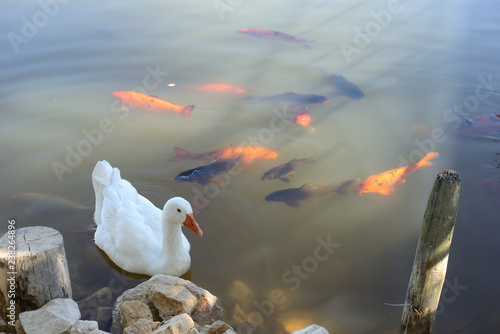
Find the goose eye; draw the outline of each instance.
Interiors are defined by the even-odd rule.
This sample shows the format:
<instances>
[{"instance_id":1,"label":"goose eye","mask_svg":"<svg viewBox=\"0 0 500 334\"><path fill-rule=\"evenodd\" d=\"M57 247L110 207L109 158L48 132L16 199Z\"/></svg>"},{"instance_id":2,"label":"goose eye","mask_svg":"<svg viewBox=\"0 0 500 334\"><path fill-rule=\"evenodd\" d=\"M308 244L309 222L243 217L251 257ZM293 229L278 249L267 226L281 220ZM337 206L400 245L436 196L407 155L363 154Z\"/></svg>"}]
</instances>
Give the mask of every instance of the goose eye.
<instances>
[{"instance_id":1,"label":"goose eye","mask_svg":"<svg viewBox=\"0 0 500 334\"><path fill-rule=\"evenodd\" d=\"M180 214L181 210L182 209L177 208L177 212L179 212Z\"/></svg>"}]
</instances>

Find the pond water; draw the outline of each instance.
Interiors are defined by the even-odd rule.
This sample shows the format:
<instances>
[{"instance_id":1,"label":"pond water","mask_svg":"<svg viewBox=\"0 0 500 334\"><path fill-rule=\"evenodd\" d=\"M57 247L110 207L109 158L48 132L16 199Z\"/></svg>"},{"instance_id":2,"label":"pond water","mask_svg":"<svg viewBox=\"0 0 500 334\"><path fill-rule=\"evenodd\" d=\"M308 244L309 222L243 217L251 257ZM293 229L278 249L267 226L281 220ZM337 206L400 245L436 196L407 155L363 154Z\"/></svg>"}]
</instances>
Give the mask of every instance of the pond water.
<instances>
[{"instance_id":1,"label":"pond water","mask_svg":"<svg viewBox=\"0 0 500 334\"><path fill-rule=\"evenodd\" d=\"M95 199L90 177L96 162L105 158L143 195L160 207L172 196L181 196L192 202L204 237L184 231L191 244L192 268L187 278L219 297L225 310L225 320L236 327L241 319L233 311L237 304L255 326L260 325L270 333L287 333L317 322L333 333L395 333L399 327L402 308L385 304L403 304L426 202L437 173L448 168L458 172L462 181L459 216L456 224L445 288L434 327L436 333L495 333L500 323L498 268L500 150L497 130L472 137L460 136L454 129L463 115L472 117L499 113L500 89L498 4L492 1L203 1L194 6L188 2L128 1L25 1L21 3L9 0L0 14L2 78L0 138L2 235L7 229L7 219L15 217L17 226L44 225L58 229L63 235L73 278L75 298L83 298L103 287L111 286L114 297L146 279L121 273L94 245L92 235L75 233L86 229L93 221L91 211L51 209L48 214L31 202L13 200L11 196L22 193L50 194L91 207ZM418 169L390 195L349 193L319 199L317 207L303 203L299 209L263 199L271 192L306 184L337 184L352 179L361 179L420 160L429 151L440 152L432 166ZM174 146L199 154L231 145L260 145L278 153L275 159L257 160L220 186L173 182L178 173L203 164L193 160L171 161ZM286 111L281 103L247 101L244 96L282 94L288 92L325 95L331 102L308 107L314 132L276 116ZM195 105L189 122L178 115L144 113L137 109L123 110L111 96L112 92L137 90L182 105ZM298 170L289 184L279 180L261 181L264 171L293 159L313 157L316 161ZM324 79L325 74L342 75L365 92L364 102L334 94ZM307 47L288 41L261 39L237 33L242 28L271 29L314 41ZM171 83L186 85L222 83L246 89L245 94L217 94L167 86ZM430 129L448 128L447 133L436 136L411 131L419 123ZM245 301L234 297L242 282L254 293Z\"/></svg>"}]
</instances>

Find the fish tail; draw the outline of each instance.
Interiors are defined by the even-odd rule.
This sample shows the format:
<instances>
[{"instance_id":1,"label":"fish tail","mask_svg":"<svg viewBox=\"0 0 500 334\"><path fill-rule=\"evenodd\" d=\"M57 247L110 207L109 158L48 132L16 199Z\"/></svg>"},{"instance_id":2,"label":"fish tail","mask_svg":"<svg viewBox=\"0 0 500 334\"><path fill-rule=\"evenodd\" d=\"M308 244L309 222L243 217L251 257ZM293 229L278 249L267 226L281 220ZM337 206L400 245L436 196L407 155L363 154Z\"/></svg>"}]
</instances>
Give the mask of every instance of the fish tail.
<instances>
[{"instance_id":1,"label":"fish tail","mask_svg":"<svg viewBox=\"0 0 500 334\"><path fill-rule=\"evenodd\" d=\"M315 132L316 131L314 127L310 125L306 125L305 128L310 131L313 132Z\"/></svg>"},{"instance_id":2,"label":"fish tail","mask_svg":"<svg viewBox=\"0 0 500 334\"><path fill-rule=\"evenodd\" d=\"M423 159L418 162L418 167L428 166L432 166L432 162L428 161L435 158L440 154L437 152L429 152Z\"/></svg>"},{"instance_id":3,"label":"fish tail","mask_svg":"<svg viewBox=\"0 0 500 334\"><path fill-rule=\"evenodd\" d=\"M190 106L185 106L181 111L181 113L188 122L190 119L190 115L195 107L194 105L188 105Z\"/></svg>"},{"instance_id":4,"label":"fish tail","mask_svg":"<svg viewBox=\"0 0 500 334\"><path fill-rule=\"evenodd\" d=\"M316 41L312 40L308 40L304 39L296 38L295 41L306 48L310 48L309 43L313 43Z\"/></svg>"},{"instance_id":5,"label":"fish tail","mask_svg":"<svg viewBox=\"0 0 500 334\"><path fill-rule=\"evenodd\" d=\"M174 147L173 149L175 153L175 156L172 158L168 159L168 161L176 161L191 158L195 155L179 147Z\"/></svg>"},{"instance_id":6,"label":"fish tail","mask_svg":"<svg viewBox=\"0 0 500 334\"><path fill-rule=\"evenodd\" d=\"M360 181L360 179L352 179L347 181L346 181L337 186L336 187L335 192L336 192L342 195L346 195L348 192L349 188L350 188L354 185L358 184Z\"/></svg>"}]
</instances>

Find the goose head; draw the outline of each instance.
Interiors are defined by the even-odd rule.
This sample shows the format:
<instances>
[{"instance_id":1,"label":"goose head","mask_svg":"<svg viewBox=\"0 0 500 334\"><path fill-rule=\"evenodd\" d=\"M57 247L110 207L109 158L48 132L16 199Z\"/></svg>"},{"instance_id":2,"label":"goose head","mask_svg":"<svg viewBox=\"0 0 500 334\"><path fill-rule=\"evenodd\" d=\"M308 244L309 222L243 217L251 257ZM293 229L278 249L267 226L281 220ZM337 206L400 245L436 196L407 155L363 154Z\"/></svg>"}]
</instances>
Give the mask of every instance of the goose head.
<instances>
[{"instance_id":1,"label":"goose head","mask_svg":"<svg viewBox=\"0 0 500 334\"><path fill-rule=\"evenodd\" d=\"M200 236L204 235L202 231L194 218L193 213L192 207L188 201L180 197L174 197L167 201L163 209L164 218L169 224L173 224L186 227L198 235Z\"/></svg>"}]
</instances>

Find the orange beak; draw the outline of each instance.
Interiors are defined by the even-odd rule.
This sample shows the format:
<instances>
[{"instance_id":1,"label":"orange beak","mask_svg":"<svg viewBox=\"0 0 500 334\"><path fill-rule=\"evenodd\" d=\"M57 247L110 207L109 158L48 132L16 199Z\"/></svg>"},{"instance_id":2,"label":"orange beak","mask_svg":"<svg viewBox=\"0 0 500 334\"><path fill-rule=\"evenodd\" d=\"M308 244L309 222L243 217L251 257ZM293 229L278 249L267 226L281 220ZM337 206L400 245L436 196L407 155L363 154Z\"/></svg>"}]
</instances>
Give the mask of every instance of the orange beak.
<instances>
[{"instance_id":1,"label":"orange beak","mask_svg":"<svg viewBox=\"0 0 500 334\"><path fill-rule=\"evenodd\" d=\"M193 214L186 214L186 219L183 224L186 227L191 230L196 234L201 237L203 234L203 233L199 226L194 218Z\"/></svg>"}]
</instances>

